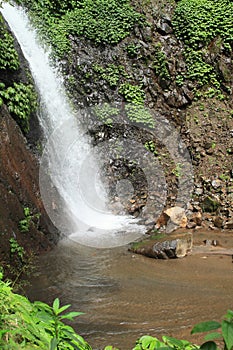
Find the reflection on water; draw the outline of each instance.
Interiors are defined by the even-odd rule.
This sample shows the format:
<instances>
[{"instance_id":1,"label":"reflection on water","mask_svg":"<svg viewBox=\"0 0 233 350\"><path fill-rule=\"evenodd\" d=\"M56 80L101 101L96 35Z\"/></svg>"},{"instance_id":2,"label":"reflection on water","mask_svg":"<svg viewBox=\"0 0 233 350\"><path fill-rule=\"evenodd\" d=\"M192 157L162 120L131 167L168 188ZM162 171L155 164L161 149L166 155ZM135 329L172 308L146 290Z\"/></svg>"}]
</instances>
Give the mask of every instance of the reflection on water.
<instances>
[{"instance_id":1,"label":"reflection on water","mask_svg":"<svg viewBox=\"0 0 233 350\"><path fill-rule=\"evenodd\" d=\"M38 269L31 281L32 285L27 292L31 300L39 299L51 303L55 297L59 297L63 304L72 303L72 309L86 313L78 318L72 326L97 350L109 344L117 346L123 350L131 349L136 339L143 334L148 334L160 337L163 334L194 340L190 335L191 328L197 322L214 318L219 320L228 308L233 308L232 288L233 276L233 265L229 256L210 256L206 259L201 256L191 256L181 259L164 261L151 259L129 253L125 247L103 250L84 247L67 240L60 242L58 247L48 254L40 258Z\"/></svg>"}]
</instances>

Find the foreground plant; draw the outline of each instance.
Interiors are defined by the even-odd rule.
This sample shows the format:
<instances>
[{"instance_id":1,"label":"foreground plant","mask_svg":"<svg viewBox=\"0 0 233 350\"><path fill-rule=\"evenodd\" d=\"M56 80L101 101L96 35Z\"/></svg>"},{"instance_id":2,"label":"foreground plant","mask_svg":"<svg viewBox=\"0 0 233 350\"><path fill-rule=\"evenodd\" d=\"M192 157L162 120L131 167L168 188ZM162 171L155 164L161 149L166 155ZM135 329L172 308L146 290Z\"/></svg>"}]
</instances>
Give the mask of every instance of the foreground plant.
<instances>
[{"instance_id":1,"label":"foreground plant","mask_svg":"<svg viewBox=\"0 0 233 350\"><path fill-rule=\"evenodd\" d=\"M0 272L0 348L3 350L17 350L24 349L31 350L35 349L42 350L91 350L91 348L85 340L75 332L73 328L63 323L63 319L71 320L75 317L80 315L80 312L70 312L64 313L71 305L60 306L59 298L54 300L52 307L42 302L36 302L32 303L25 297L13 292L9 282L3 282L2 277L4 276Z\"/></svg>"},{"instance_id":2,"label":"foreground plant","mask_svg":"<svg viewBox=\"0 0 233 350\"><path fill-rule=\"evenodd\" d=\"M193 334L203 332L209 332L214 330L215 332L208 333L205 337L206 342L200 346L202 349L211 350L215 350L217 349L217 345L215 341L214 342L215 339L222 340L224 344L224 350L232 350L233 348L233 312L232 310L228 310L226 315L225 315L223 320L221 323L214 321L210 321L198 323L199 324L195 325L191 332L191 334Z\"/></svg>"}]
</instances>

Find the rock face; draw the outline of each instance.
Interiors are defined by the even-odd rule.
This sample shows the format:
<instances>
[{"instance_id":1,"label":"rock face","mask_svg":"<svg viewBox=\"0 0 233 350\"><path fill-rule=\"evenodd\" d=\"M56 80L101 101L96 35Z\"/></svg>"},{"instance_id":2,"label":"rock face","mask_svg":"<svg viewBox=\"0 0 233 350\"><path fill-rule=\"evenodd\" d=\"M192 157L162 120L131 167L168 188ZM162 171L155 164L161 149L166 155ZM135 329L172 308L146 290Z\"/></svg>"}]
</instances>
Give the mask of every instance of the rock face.
<instances>
[{"instance_id":1,"label":"rock face","mask_svg":"<svg viewBox=\"0 0 233 350\"><path fill-rule=\"evenodd\" d=\"M186 233L184 234L179 234L169 235L161 239L155 240L151 239L141 242L133 244L130 251L153 258L158 259L162 259L181 258L186 257L187 253L191 251L193 242L193 238L191 233Z\"/></svg>"},{"instance_id":2,"label":"rock face","mask_svg":"<svg viewBox=\"0 0 233 350\"><path fill-rule=\"evenodd\" d=\"M23 246L26 251L36 253L48 249L57 239L57 234L54 228L46 214L40 196L38 180L38 162L29 149L26 141L19 127L9 114L7 108L3 105L0 110L0 232L1 238L0 261L6 262L10 251L9 239L13 238L17 240L18 244ZM19 224L21 220L25 219L24 208L30 208L31 219L29 225L29 232L21 232ZM40 215L39 221L36 214Z\"/></svg>"}]
</instances>

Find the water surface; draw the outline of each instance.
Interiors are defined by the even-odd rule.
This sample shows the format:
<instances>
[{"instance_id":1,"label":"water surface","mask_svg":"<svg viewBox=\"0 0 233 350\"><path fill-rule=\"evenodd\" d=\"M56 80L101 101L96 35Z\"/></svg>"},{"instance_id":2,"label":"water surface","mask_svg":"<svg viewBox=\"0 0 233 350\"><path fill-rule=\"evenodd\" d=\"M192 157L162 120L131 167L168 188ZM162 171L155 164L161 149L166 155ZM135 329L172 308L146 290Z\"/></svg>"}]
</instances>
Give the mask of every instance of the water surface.
<instances>
[{"instance_id":1,"label":"water surface","mask_svg":"<svg viewBox=\"0 0 233 350\"><path fill-rule=\"evenodd\" d=\"M195 341L196 337L189 334L193 325L198 322L211 319L219 320L229 308L233 309L233 266L231 256L219 255L207 256L203 254L189 256L183 259L169 260L156 260L133 254L127 251L127 247L122 247L111 249L97 249L84 247L68 240L61 242L53 251L41 257L39 261L38 269L31 281L32 285L27 292L29 297L34 300L41 300L51 303L55 297L59 297L63 304L71 303L74 310L84 312L85 315L78 317L73 325L77 332L83 336L95 349L100 349L109 344L115 345L123 350L131 349L137 338L144 333L159 337L165 334Z\"/></svg>"}]
</instances>

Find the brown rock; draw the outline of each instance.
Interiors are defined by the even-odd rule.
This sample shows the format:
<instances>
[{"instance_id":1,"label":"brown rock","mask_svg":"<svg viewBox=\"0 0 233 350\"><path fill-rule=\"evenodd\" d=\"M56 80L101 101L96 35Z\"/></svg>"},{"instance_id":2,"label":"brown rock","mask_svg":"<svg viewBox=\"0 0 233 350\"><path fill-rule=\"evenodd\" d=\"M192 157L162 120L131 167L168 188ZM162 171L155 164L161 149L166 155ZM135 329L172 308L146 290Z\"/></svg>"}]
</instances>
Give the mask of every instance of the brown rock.
<instances>
[{"instance_id":1,"label":"brown rock","mask_svg":"<svg viewBox=\"0 0 233 350\"><path fill-rule=\"evenodd\" d=\"M165 210L164 213L168 216L171 221L171 222L180 227L186 227L187 223L187 218L185 214L185 209L184 209L180 207L176 206Z\"/></svg>"},{"instance_id":2,"label":"brown rock","mask_svg":"<svg viewBox=\"0 0 233 350\"><path fill-rule=\"evenodd\" d=\"M224 219L222 217L218 216L216 216L213 221L215 227L220 228L224 227L223 226Z\"/></svg>"}]
</instances>

